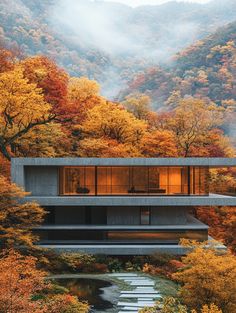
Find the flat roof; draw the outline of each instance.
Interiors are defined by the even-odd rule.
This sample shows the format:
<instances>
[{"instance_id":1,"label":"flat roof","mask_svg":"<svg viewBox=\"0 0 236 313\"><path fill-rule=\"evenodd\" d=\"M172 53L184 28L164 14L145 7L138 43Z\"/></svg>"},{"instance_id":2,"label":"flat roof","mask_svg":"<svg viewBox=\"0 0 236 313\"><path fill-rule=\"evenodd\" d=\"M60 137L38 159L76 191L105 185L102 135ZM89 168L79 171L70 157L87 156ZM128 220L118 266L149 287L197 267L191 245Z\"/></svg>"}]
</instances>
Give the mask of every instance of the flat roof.
<instances>
[{"instance_id":1,"label":"flat roof","mask_svg":"<svg viewBox=\"0 0 236 313\"><path fill-rule=\"evenodd\" d=\"M236 197L220 195L211 194L208 196L159 196L107 196L66 196L28 196L24 198L23 202L31 201L35 201L43 206L121 206L125 208L127 206L188 206L236 206Z\"/></svg>"},{"instance_id":2,"label":"flat roof","mask_svg":"<svg viewBox=\"0 0 236 313\"><path fill-rule=\"evenodd\" d=\"M232 167L236 166L236 158L198 158L192 157L194 158L12 158L12 166L18 165L25 166L198 166L221 167Z\"/></svg>"}]
</instances>

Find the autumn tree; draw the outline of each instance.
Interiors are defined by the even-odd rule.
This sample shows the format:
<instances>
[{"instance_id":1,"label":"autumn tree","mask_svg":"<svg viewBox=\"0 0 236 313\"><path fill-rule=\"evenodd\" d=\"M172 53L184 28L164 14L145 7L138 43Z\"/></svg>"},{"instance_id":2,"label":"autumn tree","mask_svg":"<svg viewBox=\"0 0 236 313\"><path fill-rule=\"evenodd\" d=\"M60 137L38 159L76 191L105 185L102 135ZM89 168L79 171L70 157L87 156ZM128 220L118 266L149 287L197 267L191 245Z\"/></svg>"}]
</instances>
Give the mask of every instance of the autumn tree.
<instances>
[{"instance_id":1,"label":"autumn tree","mask_svg":"<svg viewBox=\"0 0 236 313\"><path fill-rule=\"evenodd\" d=\"M32 232L32 228L39 226L42 222L46 213L38 204L30 202L22 204L18 201L28 195L23 190L14 184L9 182L4 176L0 176L0 243L1 247L16 247L23 246L32 247L37 238Z\"/></svg>"},{"instance_id":2,"label":"autumn tree","mask_svg":"<svg viewBox=\"0 0 236 313\"><path fill-rule=\"evenodd\" d=\"M5 251L5 254L1 255L0 262L0 313L29 313L33 312L38 313L43 313L40 302L36 301L32 301L32 297L36 294L40 292L48 286L44 279L47 273L36 269L36 259L32 256L24 257L17 252L10 250L9 252Z\"/></svg>"},{"instance_id":3,"label":"autumn tree","mask_svg":"<svg viewBox=\"0 0 236 313\"><path fill-rule=\"evenodd\" d=\"M83 139L79 142L78 155L82 157L122 157L120 158L129 157L140 157L141 153L139 147L135 146L130 143L118 143L116 140L112 139L106 138L100 137L102 138L85 138Z\"/></svg>"},{"instance_id":4,"label":"autumn tree","mask_svg":"<svg viewBox=\"0 0 236 313\"><path fill-rule=\"evenodd\" d=\"M59 123L50 122L52 123L36 126L25 134L22 137L15 141L14 146L14 153L19 157L53 157L66 156L70 151L71 145L70 138L68 138L68 134L65 129L63 129L62 125Z\"/></svg>"},{"instance_id":5,"label":"autumn tree","mask_svg":"<svg viewBox=\"0 0 236 313\"><path fill-rule=\"evenodd\" d=\"M93 80L89 80L88 78L84 77L76 78L78 77L70 77L68 85L68 93L67 98L68 106L67 104L68 113L73 115L75 117L75 121L81 123L86 118L88 110L101 103L105 101L99 94L100 90L100 86L97 82Z\"/></svg>"},{"instance_id":6,"label":"autumn tree","mask_svg":"<svg viewBox=\"0 0 236 313\"><path fill-rule=\"evenodd\" d=\"M131 94L124 99L126 100L122 103L127 110L133 114L136 118L141 119L146 119L148 114L150 110L151 101L150 97L144 94Z\"/></svg>"},{"instance_id":7,"label":"autumn tree","mask_svg":"<svg viewBox=\"0 0 236 313\"><path fill-rule=\"evenodd\" d=\"M83 125L83 131L91 136L98 137L103 137L116 140L119 143L128 143L137 144L141 139L146 129L146 123L138 119L132 114L128 112L122 107L116 104L109 102L104 102L94 107L88 112L88 116Z\"/></svg>"},{"instance_id":8,"label":"autumn tree","mask_svg":"<svg viewBox=\"0 0 236 313\"><path fill-rule=\"evenodd\" d=\"M14 146L14 143L33 128L37 126L49 123L55 119L55 115L50 113L51 107L44 99L41 89L37 88L35 84L31 83L24 77L22 68L17 67L13 70L0 74L0 151L7 159L11 158L10 148Z\"/></svg>"},{"instance_id":9,"label":"autumn tree","mask_svg":"<svg viewBox=\"0 0 236 313\"><path fill-rule=\"evenodd\" d=\"M180 291L180 295L186 305L190 308L200 310L203 305L210 305L214 303L216 305L225 313L233 313L236 309L236 297L235 293L236 287L236 260L234 256L228 252L220 254L213 248L205 249L205 243L196 245L194 249L189 252L186 256L182 258L182 262L187 266L180 271L174 274L172 277L182 284ZM187 243L192 249L191 243Z\"/></svg>"},{"instance_id":10,"label":"autumn tree","mask_svg":"<svg viewBox=\"0 0 236 313\"><path fill-rule=\"evenodd\" d=\"M232 252L232 253L236 254L236 207L213 207L207 208L203 207L196 208L196 217L209 226L209 234L214 238L223 242Z\"/></svg>"},{"instance_id":11,"label":"autumn tree","mask_svg":"<svg viewBox=\"0 0 236 313\"><path fill-rule=\"evenodd\" d=\"M59 313L87 313L89 310L89 306L85 303L79 302L77 298L69 295L70 294L53 294L53 286L46 278L48 274L42 270L37 268L37 258L30 256L24 256L13 250L5 250L0 257L0 313Z\"/></svg>"},{"instance_id":12,"label":"autumn tree","mask_svg":"<svg viewBox=\"0 0 236 313\"><path fill-rule=\"evenodd\" d=\"M45 102L50 103L53 112L61 115L66 108L67 87L68 83L68 75L63 69L59 68L55 62L45 56L35 56L27 58L21 62L21 66L23 70L24 77L28 79L30 83L36 84L37 88L41 88L44 98Z\"/></svg>"},{"instance_id":13,"label":"autumn tree","mask_svg":"<svg viewBox=\"0 0 236 313\"><path fill-rule=\"evenodd\" d=\"M158 130L151 132L147 132L143 137L141 142L140 147L142 154L146 157L174 157L178 154L174 135L173 133L167 130L159 131Z\"/></svg>"},{"instance_id":14,"label":"autumn tree","mask_svg":"<svg viewBox=\"0 0 236 313\"><path fill-rule=\"evenodd\" d=\"M202 100L198 99L190 98L181 100L179 105L174 109L174 113L172 118L168 119L166 127L174 132L178 148L181 156L187 157L191 155L191 150L195 144L201 142L201 145L203 145L208 135L208 132L214 128L222 123L223 115L222 109L217 107L215 104L208 104Z\"/></svg>"},{"instance_id":15,"label":"autumn tree","mask_svg":"<svg viewBox=\"0 0 236 313\"><path fill-rule=\"evenodd\" d=\"M4 48L0 46L0 73L2 73L9 70L12 70L14 66L14 55L11 51Z\"/></svg>"},{"instance_id":16,"label":"autumn tree","mask_svg":"<svg viewBox=\"0 0 236 313\"><path fill-rule=\"evenodd\" d=\"M165 104L168 108L168 109L172 109L172 110L177 107L180 103L182 99L181 94L182 93L178 90L174 90L170 95L166 101Z\"/></svg>"}]
</instances>

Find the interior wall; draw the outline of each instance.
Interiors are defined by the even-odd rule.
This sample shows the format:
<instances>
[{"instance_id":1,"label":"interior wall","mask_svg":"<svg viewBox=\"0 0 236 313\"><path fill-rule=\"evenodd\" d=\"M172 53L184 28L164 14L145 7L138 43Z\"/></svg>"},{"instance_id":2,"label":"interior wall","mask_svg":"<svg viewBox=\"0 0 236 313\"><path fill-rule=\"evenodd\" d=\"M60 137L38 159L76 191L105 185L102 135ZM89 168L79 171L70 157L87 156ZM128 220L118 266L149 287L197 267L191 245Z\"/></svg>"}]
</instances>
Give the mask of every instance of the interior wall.
<instances>
[{"instance_id":1,"label":"interior wall","mask_svg":"<svg viewBox=\"0 0 236 313\"><path fill-rule=\"evenodd\" d=\"M186 207L152 207L151 210L151 224L154 225L171 225L186 224L187 222L188 213L189 209Z\"/></svg>"},{"instance_id":2,"label":"interior wall","mask_svg":"<svg viewBox=\"0 0 236 313\"><path fill-rule=\"evenodd\" d=\"M140 223L140 208L138 207L111 207L107 208L107 224L110 225L139 225Z\"/></svg>"},{"instance_id":3,"label":"interior wall","mask_svg":"<svg viewBox=\"0 0 236 313\"><path fill-rule=\"evenodd\" d=\"M85 207L73 207L67 206L69 207L56 207L55 210L55 224L63 225L84 224L85 224L86 219L85 218L86 214L85 209L86 211Z\"/></svg>"}]
</instances>

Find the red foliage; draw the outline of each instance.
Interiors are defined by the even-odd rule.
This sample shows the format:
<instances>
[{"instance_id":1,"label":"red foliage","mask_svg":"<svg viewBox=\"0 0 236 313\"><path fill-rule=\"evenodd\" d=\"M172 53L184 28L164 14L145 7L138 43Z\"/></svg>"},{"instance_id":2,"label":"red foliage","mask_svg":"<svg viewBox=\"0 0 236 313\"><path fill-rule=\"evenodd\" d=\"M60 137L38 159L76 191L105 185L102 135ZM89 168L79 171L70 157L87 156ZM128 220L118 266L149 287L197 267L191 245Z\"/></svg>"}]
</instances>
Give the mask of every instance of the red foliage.
<instances>
[{"instance_id":1,"label":"red foliage","mask_svg":"<svg viewBox=\"0 0 236 313\"><path fill-rule=\"evenodd\" d=\"M34 57L28 58L22 62L24 69L24 75L28 78L30 82L36 83L39 88L42 88L46 101L52 105L54 113L58 113L62 114L65 109L66 101L67 90L68 78L68 74L62 69L57 66L55 62L44 56L38 56Z\"/></svg>"}]
</instances>

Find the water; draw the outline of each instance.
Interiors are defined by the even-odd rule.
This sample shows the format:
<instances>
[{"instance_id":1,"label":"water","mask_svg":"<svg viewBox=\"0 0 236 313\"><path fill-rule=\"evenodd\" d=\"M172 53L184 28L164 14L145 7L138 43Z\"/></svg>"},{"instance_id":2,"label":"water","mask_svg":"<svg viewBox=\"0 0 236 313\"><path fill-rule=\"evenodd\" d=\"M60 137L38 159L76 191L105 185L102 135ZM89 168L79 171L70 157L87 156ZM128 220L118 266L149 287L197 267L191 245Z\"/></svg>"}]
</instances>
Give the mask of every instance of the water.
<instances>
[{"instance_id":1,"label":"water","mask_svg":"<svg viewBox=\"0 0 236 313\"><path fill-rule=\"evenodd\" d=\"M57 282L61 285L65 287L69 290L71 295L77 296L79 300L83 301L87 301L91 307L91 312L104 312L112 308L113 304L109 301L105 299L105 294L106 290L113 286L111 283L103 280L86 278L77 278L73 279L61 279Z\"/></svg>"}]
</instances>

